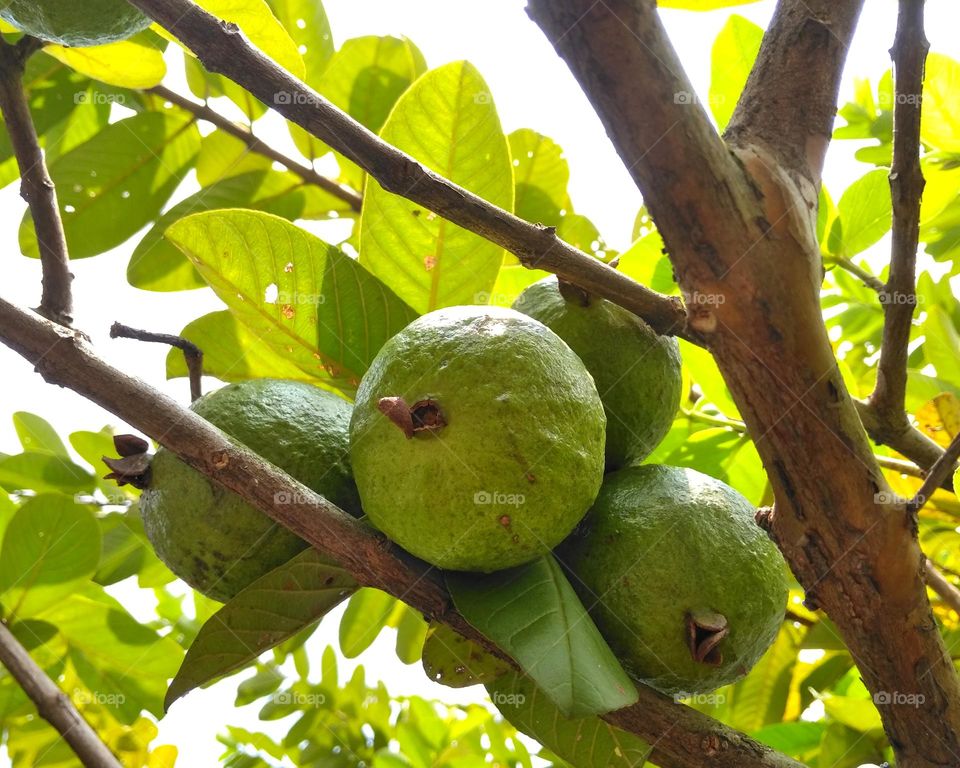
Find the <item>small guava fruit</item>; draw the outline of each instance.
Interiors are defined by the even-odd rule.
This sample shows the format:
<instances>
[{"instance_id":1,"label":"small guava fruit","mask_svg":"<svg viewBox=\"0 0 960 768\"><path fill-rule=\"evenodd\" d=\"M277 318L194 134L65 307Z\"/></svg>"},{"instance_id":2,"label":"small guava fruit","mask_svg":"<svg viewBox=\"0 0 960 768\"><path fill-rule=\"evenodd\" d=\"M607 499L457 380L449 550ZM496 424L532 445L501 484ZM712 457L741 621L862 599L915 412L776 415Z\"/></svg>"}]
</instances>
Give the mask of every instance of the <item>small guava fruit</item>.
<instances>
[{"instance_id":1,"label":"small guava fruit","mask_svg":"<svg viewBox=\"0 0 960 768\"><path fill-rule=\"evenodd\" d=\"M607 416L606 461L608 471L639 462L648 456L669 431L680 403L682 383L679 348L676 339L659 335L633 313L607 300L590 296L577 288L560 283L552 276L531 285L523 291L514 303L514 308L542 322L561 337L578 355L593 376Z\"/></svg>"},{"instance_id":2,"label":"small guava fruit","mask_svg":"<svg viewBox=\"0 0 960 768\"><path fill-rule=\"evenodd\" d=\"M489 572L526 563L548 552L571 531L593 502L602 481L605 415L592 379L580 360L558 336L536 320L507 308L470 306L446 308L421 316L385 344L360 382L351 423L351 460L365 513L374 525L407 550L430 563L446 569Z\"/></svg>"},{"instance_id":3,"label":"small guava fruit","mask_svg":"<svg viewBox=\"0 0 960 768\"><path fill-rule=\"evenodd\" d=\"M250 583L306 548L307 543L238 496L185 464L174 454L161 447L151 461L149 485L141 495L140 508L146 533L158 555L176 575L207 596L225 602ZM349 466L348 434L351 405L335 395L306 383L273 379L257 379L230 384L197 400L190 408L233 438L279 467L350 514L361 515L359 500Z\"/></svg>"},{"instance_id":4,"label":"small guava fruit","mask_svg":"<svg viewBox=\"0 0 960 768\"><path fill-rule=\"evenodd\" d=\"M126 0L8 0L0 0L0 17L24 32L45 41L76 47L100 45L125 39L148 27L152 21Z\"/></svg>"},{"instance_id":5,"label":"small guava fruit","mask_svg":"<svg viewBox=\"0 0 960 768\"><path fill-rule=\"evenodd\" d=\"M669 694L703 693L733 682L746 674L775 639L784 617L788 592L785 564L780 553L754 520L754 508L742 495L722 482L691 469L657 465L626 468L608 475L593 507L572 536L558 550L559 557L572 574L572 580L608 643L633 678Z\"/></svg>"}]
</instances>

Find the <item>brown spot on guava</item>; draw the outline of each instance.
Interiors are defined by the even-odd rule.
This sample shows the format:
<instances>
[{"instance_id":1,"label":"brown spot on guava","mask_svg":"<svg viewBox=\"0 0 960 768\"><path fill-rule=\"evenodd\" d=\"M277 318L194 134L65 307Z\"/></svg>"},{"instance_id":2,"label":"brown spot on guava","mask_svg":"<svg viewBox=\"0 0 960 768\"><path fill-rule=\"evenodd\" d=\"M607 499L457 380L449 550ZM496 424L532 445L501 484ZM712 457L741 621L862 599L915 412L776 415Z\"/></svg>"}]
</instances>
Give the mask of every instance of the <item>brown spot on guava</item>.
<instances>
[{"instance_id":1,"label":"brown spot on guava","mask_svg":"<svg viewBox=\"0 0 960 768\"><path fill-rule=\"evenodd\" d=\"M724 661L718 645L729 632L729 627L726 617L721 614L705 611L692 611L687 614L687 633L690 652L693 659L698 662L710 666L720 666Z\"/></svg>"},{"instance_id":2,"label":"brown spot on guava","mask_svg":"<svg viewBox=\"0 0 960 768\"><path fill-rule=\"evenodd\" d=\"M499 519L500 524L505 527L509 527L511 523L511 519L509 515L502 515Z\"/></svg>"}]
</instances>

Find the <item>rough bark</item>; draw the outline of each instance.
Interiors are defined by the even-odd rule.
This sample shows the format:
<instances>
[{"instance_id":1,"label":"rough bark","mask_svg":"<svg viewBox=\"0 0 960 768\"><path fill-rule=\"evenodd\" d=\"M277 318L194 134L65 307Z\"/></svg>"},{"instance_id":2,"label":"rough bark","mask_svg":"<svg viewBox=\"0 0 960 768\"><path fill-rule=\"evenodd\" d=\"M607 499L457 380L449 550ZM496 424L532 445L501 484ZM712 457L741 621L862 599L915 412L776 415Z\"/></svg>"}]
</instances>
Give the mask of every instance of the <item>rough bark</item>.
<instances>
[{"instance_id":1,"label":"rough bark","mask_svg":"<svg viewBox=\"0 0 960 768\"><path fill-rule=\"evenodd\" d=\"M641 191L663 237L684 294L724 297L702 307L689 301L691 321L714 355L755 442L777 497L771 530L808 597L836 622L877 704L901 767L956 765L960 747L960 684L933 620L923 581L924 560L917 541L915 520L902 503L877 503L890 497L853 402L842 381L820 313L821 263L815 234L816 180L836 101L842 57L861 2L802 3L784 0L761 55L759 69L742 98L762 103L737 107L736 146L728 151L697 104L679 103L672 94L692 91L650 1L532 0L529 10L587 93ZM799 96L784 101L773 73L781 66L799 81L812 108L809 117ZM799 122L787 131L776 117ZM824 38L824 27L837 37L836 43ZM806 50L806 67L795 58ZM810 97L811 84L823 91Z\"/></svg>"}]
</instances>

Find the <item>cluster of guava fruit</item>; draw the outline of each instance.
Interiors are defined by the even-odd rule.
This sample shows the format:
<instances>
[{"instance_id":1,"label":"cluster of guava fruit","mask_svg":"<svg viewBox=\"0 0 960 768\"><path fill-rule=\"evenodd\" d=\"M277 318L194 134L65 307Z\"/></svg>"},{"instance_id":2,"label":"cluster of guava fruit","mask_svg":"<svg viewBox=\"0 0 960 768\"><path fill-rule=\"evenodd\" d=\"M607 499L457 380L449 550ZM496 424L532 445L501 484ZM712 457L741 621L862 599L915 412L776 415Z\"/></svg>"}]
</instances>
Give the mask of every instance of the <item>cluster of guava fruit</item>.
<instances>
[{"instance_id":1,"label":"cluster of guava fruit","mask_svg":"<svg viewBox=\"0 0 960 768\"><path fill-rule=\"evenodd\" d=\"M355 516L363 515L394 542L437 568L488 573L524 564L555 550L604 637L634 678L671 694L704 692L740 678L775 639L784 614L787 588L783 558L754 520L754 510L745 498L721 482L688 468L641 464L670 429L681 397L681 363L676 340L659 336L628 311L549 278L526 289L512 309L476 306L448 307L420 317L384 344L360 383L353 408L337 396L308 384L266 379L231 384L200 399L193 407L197 413ZM151 481L140 502L145 528L160 557L182 578L209 596L224 600L304 548L306 543L161 448L153 460Z\"/></svg>"}]
</instances>

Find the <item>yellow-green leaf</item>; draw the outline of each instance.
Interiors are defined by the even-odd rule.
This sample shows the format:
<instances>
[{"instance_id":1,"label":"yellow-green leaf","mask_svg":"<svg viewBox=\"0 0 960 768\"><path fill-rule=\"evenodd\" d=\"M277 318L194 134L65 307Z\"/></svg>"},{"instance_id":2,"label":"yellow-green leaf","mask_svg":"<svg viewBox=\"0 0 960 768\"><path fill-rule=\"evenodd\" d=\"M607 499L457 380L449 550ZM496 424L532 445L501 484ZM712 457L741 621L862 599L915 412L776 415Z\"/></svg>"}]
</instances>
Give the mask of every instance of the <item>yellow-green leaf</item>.
<instances>
[{"instance_id":1,"label":"yellow-green leaf","mask_svg":"<svg viewBox=\"0 0 960 768\"><path fill-rule=\"evenodd\" d=\"M166 67L161 50L131 39L105 45L79 48L54 45L46 46L45 52L77 71L94 79L116 86L138 89L150 88L160 83L166 74Z\"/></svg>"}]
</instances>

